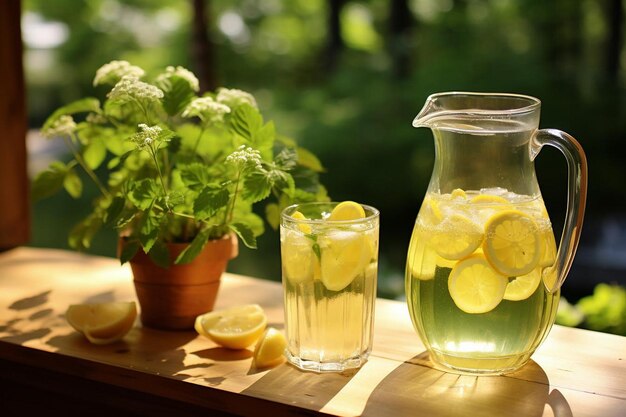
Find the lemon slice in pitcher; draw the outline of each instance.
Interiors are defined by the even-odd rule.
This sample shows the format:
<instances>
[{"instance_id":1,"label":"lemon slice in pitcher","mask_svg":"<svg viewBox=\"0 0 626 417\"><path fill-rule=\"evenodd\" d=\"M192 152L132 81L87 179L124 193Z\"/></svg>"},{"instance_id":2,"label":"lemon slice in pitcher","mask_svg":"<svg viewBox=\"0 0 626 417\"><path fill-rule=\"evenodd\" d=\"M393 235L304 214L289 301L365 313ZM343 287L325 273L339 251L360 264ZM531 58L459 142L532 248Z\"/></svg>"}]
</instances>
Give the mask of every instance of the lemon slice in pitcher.
<instances>
[{"instance_id":1,"label":"lemon slice in pitcher","mask_svg":"<svg viewBox=\"0 0 626 417\"><path fill-rule=\"evenodd\" d=\"M267 318L262 308L256 304L248 304L234 307L222 310L218 310L206 313L197 317L195 323L194 327L198 333L212 340L221 346L231 349L244 349L254 344L264 332L267 322Z\"/></svg>"},{"instance_id":2,"label":"lemon slice in pitcher","mask_svg":"<svg viewBox=\"0 0 626 417\"><path fill-rule=\"evenodd\" d=\"M458 308L467 313L474 314L486 313L494 309L503 299L508 282L508 278L494 270L482 255L476 254L458 262L452 270L448 279L448 289L451 297Z\"/></svg>"},{"instance_id":3,"label":"lemon slice in pitcher","mask_svg":"<svg viewBox=\"0 0 626 417\"><path fill-rule=\"evenodd\" d=\"M536 268L528 274L516 277L508 283L504 296L504 300L517 301L524 300L532 295L540 284L542 277L540 268Z\"/></svg>"},{"instance_id":4,"label":"lemon slice in pitcher","mask_svg":"<svg viewBox=\"0 0 626 417\"><path fill-rule=\"evenodd\" d=\"M473 253L480 245L483 239L483 232L480 227L465 216L457 213L454 213L445 219L432 234L429 243L441 257L450 260L458 260L466 257Z\"/></svg>"},{"instance_id":5,"label":"lemon slice in pitcher","mask_svg":"<svg viewBox=\"0 0 626 417\"><path fill-rule=\"evenodd\" d=\"M483 246L484 254L491 265L502 274L508 276L521 276L529 273L536 267L540 260L543 243L536 222L527 214L517 210L505 210L492 215L485 225L485 238Z\"/></svg>"}]
</instances>

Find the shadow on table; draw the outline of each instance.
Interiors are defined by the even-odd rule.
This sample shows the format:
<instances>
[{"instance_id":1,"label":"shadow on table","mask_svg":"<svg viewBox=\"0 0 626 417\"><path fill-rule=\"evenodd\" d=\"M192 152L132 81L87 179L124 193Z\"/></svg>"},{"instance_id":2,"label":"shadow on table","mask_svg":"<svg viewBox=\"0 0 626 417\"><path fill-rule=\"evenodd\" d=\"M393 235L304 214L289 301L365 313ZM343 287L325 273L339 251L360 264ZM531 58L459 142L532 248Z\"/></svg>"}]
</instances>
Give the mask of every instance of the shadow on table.
<instances>
[{"instance_id":1,"label":"shadow on table","mask_svg":"<svg viewBox=\"0 0 626 417\"><path fill-rule=\"evenodd\" d=\"M321 409L350 381L357 371L353 370L340 373L321 373L305 372L285 363L273 369L249 387L242 391L241 394L267 399L286 404L297 404L302 407L317 411Z\"/></svg>"},{"instance_id":2,"label":"shadow on table","mask_svg":"<svg viewBox=\"0 0 626 417\"><path fill-rule=\"evenodd\" d=\"M532 360L523 368L524 380L516 372L505 376L490 376L480 377L447 373L428 366L428 353L424 352L401 365L382 380L369 397L362 416L400 415L449 416L493 415L537 417L542 415L547 404L555 417L572 417L571 409L567 401L557 389L550 390L549 380L541 367Z\"/></svg>"}]
</instances>

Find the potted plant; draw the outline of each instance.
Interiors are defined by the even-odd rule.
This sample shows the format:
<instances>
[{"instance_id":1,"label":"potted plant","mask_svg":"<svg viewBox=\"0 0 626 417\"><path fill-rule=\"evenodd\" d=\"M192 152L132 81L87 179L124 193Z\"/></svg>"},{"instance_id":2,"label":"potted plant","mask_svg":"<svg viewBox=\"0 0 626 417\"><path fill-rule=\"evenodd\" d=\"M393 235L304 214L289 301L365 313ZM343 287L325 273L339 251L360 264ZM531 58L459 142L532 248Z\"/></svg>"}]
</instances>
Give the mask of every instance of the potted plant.
<instances>
[{"instance_id":1,"label":"potted plant","mask_svg":"<svg viewBox=\"0 0 626 417\"><path fill-rule=\"evenodd\" d=\"M74 198L81 197L84 178L100 190L90 214L79 222L69 233L69 246L78 250L87 250L96 233L103 228L113 228L120 235L118 255L122 263L130 262L142 313L142 322L147 326L176 329L192 328L194 317L212 309L219 281L229 259L236 255L237 237L247 247L256 249L256 237L264 232L264 222L253 210L253 204L266 200L265 213L267 221L274 229L278 226L280 209L293 202L327 199L325 189L319 184L318 174L322 169L320 162L312 153L298 146L293 140L277 134L273 122L264 120L252 95L240 90L222 88L198 97L199 83L193 73L182 67L169 67L150 82L144 81L144 70L125 61L113 61L99 68L92 84L110 88L103 102L95 98L85 98L59 108L45 122L41 132L48 138L62 138L73 156L69 162L56 161L34 179L32 190L35 198L43 198L64 189Z\"/></svg>"}]
</instances>

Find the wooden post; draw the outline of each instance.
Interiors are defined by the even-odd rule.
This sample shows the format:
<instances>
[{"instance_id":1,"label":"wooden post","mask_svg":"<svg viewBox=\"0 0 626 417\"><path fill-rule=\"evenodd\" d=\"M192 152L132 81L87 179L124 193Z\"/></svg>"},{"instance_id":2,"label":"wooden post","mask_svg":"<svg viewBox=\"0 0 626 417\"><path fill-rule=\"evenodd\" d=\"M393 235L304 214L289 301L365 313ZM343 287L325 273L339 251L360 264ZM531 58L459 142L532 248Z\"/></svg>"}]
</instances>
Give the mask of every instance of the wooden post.
<instances>
[{"instance_id":1,"label":"wooden post","mask_svg":"<svg viewBox=\"0 0 626 417\"><path fill-rule=\"evenodd\" d=\"M22 60L22 47L20 19L21 15L20 0L5 0L0 3L0 69L0 232L0 250L5 250L26 243L29 239L30 225L27 170L26 165L26 133L27 127L24 80Z\"/></svg>"}]
</instances>

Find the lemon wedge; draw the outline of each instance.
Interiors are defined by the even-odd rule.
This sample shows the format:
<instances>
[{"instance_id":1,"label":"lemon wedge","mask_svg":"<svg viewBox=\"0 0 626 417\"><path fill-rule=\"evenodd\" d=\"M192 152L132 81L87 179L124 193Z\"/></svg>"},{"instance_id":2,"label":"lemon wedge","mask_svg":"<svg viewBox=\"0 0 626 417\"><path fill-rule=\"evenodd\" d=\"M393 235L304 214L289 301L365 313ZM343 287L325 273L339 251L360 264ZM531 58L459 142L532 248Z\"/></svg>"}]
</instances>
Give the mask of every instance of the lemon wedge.
<instances>
[{"instance_id":1,"label":"lemon wedge","mask_svg":"<svg viewBox=\"0 0 626 417\"><path fill-rule=\"evenodd\" d=\"M490 217L485 225L485 238L483 246L484 254L491 265L503 275L515 277L530 273L538 265L541 255L541 250L544 245L536 223L530 215L517 210L506 210L497 213Z\"/></svg>"},{"instance_id":2,"label":"lemon wedge","mask_svg":"<svg viewBox=\"0 0 626 417\"><path fill-rule=\"evenodd\" d=\"M332 211L329 217L329 221L345 221L361 219L366 217L365 212L362 206L356 202L350 201L345 201L338 204Z\"/></svg>"},{"instance_id":3,"label":"lemon wedge","mask_svg":"<svg viewBox=\"0 0 626 417\"><path fill-rule=\"evenodd\" d=\"M441 257L450 260L458 260L466 257L473 253L480 245L483 239L483 232L480 227L465 216L458 213L455 213L443 220L437 230L433 231L430 241L430 244Z\"/></svg>"},{"instance_id":4,"label":"lemon wedge","mask_svg":"<svg viewBox=\"0 0 626 417\"><path fill-rule=\"evenodd\" d=\"M66 312L66 318L68 322L74 329L83 334L91 343L100 345L112 343L121 339L129 332L133 325L137 315L137 311L135 302L109 302L107 303L80 304L70 305Z\"/></svg>"},{"instance_id":5,"label":"lemon wedge","mask_svg":"<svg viewBox=\"0 0 626 417\"><path fill-rule=\"evenodd\" d=\"M506 300L517 301L523 300L531 296L535 291L541 281L542 276L540 268L536 268L528 274L516 277L511 281L508 284L503 298Z\"/></svg>"},{"instance_id":6,"label":"lemon wedge","mask_svg":"<svg viewBox=\"0 0 626 417\"><path fill-rule=\"evenodd\" d=\"M335 231L320 237L321 255L321 278L324 285L329 291L340 291L346 287L360 274L364 272L371 259L372 245L369 238L361 232L345 231Z\"/></svg>"},{"instance_id":7,"label":"lemon wedge","mask_svg":"<svg viewBox=\"0 0 626 417\"><path fill-rule=\"evenodd\" d=\"M311 225L303 223L299 223L298 226L299 230L306 234L308 234L312 233ZM290 216L293 218L299 220L308 220L301 212L297 211L296 211Z\"/></svg>"},{"instance_id":8,"label":"lemon wedge","mask_svg":"<svg viewBox=\"0 0 626 417\"><path fill-rule=\"evenodd\" d=\"M502 301L508 282L507 277L500 274L492 268L483 255L476 254L458 262L452 270L448 279L448 286L449 292L456 306L466 313L475 314L485 313L494 309Z\"/></svg>"},{"instance_id":9,"label":"lemon wedge","mask_svg":"<svg viewBox=\"0 0 626 417\"><path fill-rule=\"evenodd\" d=\"M198 333L210 339L219 345L231 349L244 349L254 344L264 332L267 322L267 318L262 308L256 304L248 304L206 313L197 317L194 326Z\"/></svg>"},{"instance_id":10,"label":"lemon wedge","mask_svg":"<svg viewBox=\"0 0 626 417\"><path fill-rule=\"evenodd\" d=\"M278 365L284 360L284 352L287 345L285 337L281 332L271 326L265 332L256 346L253 357L254 363L257 368L266 368Z\"/></svg>"}]
</instances>

